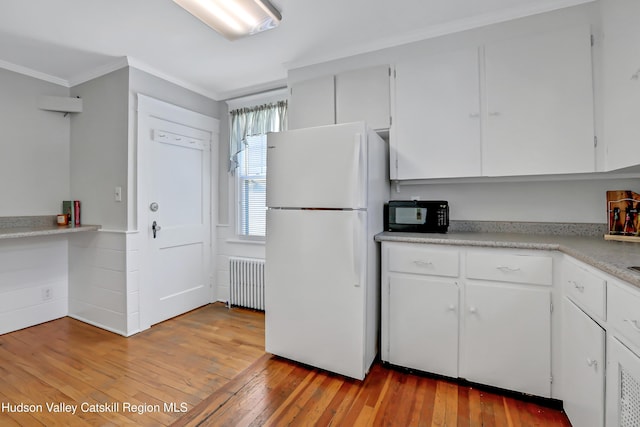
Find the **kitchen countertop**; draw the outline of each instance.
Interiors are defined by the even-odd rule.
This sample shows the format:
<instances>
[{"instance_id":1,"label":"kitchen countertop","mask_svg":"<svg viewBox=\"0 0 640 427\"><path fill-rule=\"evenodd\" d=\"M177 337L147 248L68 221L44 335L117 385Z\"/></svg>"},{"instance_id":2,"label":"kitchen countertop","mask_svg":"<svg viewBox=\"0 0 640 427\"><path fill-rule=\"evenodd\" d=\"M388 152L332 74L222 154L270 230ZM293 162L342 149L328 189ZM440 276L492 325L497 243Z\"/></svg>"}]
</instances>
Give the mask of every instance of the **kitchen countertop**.
<instances>
[{"instance_id":1,"label":"kitchen countertop","mask_svg":"<svg viewBox=\"0 0 640 427\"><path fill-rule=\"evenodd\" d=\"M101 227L97 225L84 225L75 227L65 226L56 226L18 227L14 227L0 228L0 240L40 236L57 235L99 230Z\"/></svg>"},{"instance_id":2,"label":"kitchen countertop","mask_svg":"<svg viewBox=\"0 0 640 427\"><path fill-rule=\"evenodd\" d=\"M516 233L482 232L450 232L446 234L405 233L397 232L383 232L375 236L375 240L379 242L402 242L497 248L527 249L542 250L557 250L640 288L640 273L630 270L628 266L640 266L640 243L612 241L606 241L603 237L583 236L543 235Z\"/></svg>"},{"instance_id":3,"label":"kitchen countertop","mask_svg":"<svg viewBox=\"0 0 640 427\"><path fill-rule=\"evenodd\" d=\"M38 216L24 216L0 217L0 240L40 236L57 235L99 230L102 227L98 225L84 225L76 227L68 226L57 226L57 215L40 215Z\"/></svg>"}]
</instances>

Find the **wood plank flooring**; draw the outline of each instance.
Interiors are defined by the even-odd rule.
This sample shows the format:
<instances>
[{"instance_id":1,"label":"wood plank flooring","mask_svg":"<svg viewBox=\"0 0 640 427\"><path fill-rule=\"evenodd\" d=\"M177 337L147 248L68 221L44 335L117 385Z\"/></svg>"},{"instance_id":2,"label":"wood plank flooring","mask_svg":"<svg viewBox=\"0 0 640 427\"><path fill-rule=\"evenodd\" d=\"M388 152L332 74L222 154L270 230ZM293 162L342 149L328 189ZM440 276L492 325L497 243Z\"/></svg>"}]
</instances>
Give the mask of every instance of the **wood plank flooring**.
<instances>
[{"instance_id":1,"label":"wood plank flooring","mask_svg":"<svg viewBox=\"0 0 640 427\"><path fill-rule=\"evenodd\" d=\"M0 425L44 426L145 426L278 426L282 425L303 426L571 426L563 413L517 399L450 382L407 373L375 363L364 383L304 366L264 353L264 316L260 313L239 309L229 310L218 302L161 324L132 337L125 338L68 318L62 319L0 336ZM78 406L76 414L54 412L46 406L60 402ZM42 410L34 412L15 412L20 404L42 405Z\"/></svg>"},{"instance_id":2,"label":"wood plank flooring","mask_svg":"<svg viewBox=\"0 0 640 427\"><path fill-rule=\"evenodd\" d=\"M184 414L179 410L190 409L242 372L264 353L264 314L246 310L229 310L218 302L155 326L148 330L128 338L117 335L69 318L65 318L0 336L0 405L32 404L42 406L40 411L28 413L0 409L0 425L47 426L168 425ZM61 402L78 406L76 414L51 412L46 405ZM173 411L164 410L164 403L175 404ZM106 406L114 403L120 404L117 408ZM81 410L84 403L86 411Z\"/></svg>"},{"instance_id":3,"label":"wood plank flooring","mask_svg":"<svg viewBox=\"0 0 640 427\"><path fill-rule=\"evenodd\" d=\"M447 381L426 376L410 374L398 369L392 369L375 362L365 381L361 382L297 364L278 357L265 354L247 370L206 399L175 423L173 427L200 426L448 426L484 426L488 427L533 426L550 427L571 425L563 412L512 397L508 397Z\"/></svg>"}]
</instances>

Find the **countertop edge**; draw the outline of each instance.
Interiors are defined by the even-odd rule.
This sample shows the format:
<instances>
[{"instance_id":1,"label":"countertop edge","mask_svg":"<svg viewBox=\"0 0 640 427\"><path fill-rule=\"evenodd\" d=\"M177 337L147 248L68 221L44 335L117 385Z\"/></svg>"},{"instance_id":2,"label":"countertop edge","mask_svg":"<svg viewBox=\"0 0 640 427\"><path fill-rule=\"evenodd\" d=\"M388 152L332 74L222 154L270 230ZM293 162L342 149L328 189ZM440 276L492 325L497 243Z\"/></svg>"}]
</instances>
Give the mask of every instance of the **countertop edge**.
<instances>
[{"instance_id":1,"label":"countertop edge","mask_svg":"<svg viewBox=\"0 0 640 427\"><path fill-rule=\"evenodd\" d=\"M470 237L470 233L463 233L467 236L456 237L452 234L440 235L435 234L415 235L411 233L394 234L384 231L373 238L378 242L398 242L475 247L559 251L616 278L624 281L635 287L640 289L640 275L626 268L635 264L626 262L627 265L618 265L610 260L612 254L623 253L623 248L634 248L634 255L633 260L637 260L636 265L640 265L640 245L635 246L623 245L612 245L601 238L593 237L584 237L577 239L570 236L540 235L533 236L524 234L518 236L518 240L514 240L514 234L505 234L504 239L500 240L500 233L478 233L477 238ZM608 250L598 250L599 248L590 247L588 251L584 249L587 245L606 246ZM571 239L575 241L562 242Z\"/></svg>"},{"instance_id":2,"label":"countertop edge","mask_svg":"<svg viewBox=\"0 0 640 427\"><path fill-rule=\"evenodd\" d=\"M20 228L8 228L4 229L0 228L0 240L23 238L31 237L55 235L60 235L91 231L97 231L101 229L101 225L83 225L78 227L60 226L50 227Z\"/></svg>"}]
</instances>

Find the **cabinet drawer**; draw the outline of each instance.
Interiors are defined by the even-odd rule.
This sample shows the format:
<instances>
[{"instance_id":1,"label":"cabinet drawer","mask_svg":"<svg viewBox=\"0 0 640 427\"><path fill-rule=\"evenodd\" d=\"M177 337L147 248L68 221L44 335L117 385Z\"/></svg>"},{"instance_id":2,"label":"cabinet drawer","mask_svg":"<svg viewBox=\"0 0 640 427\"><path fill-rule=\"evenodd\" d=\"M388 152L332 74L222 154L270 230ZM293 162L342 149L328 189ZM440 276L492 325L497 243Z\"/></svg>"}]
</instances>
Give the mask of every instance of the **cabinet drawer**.
<instances>
[{"instance_id":1,"label":"cabinet drawer","mask_svg":"<svg viewBox=\"0 0 640 427\"><path fill-rule=\"evenodd\" d=\"M467 256L467 277L473 279L499 281L517 283L526 283L544 285L552 285L552 258L546 256L505 254L491 253L469 252Z\"/></svg>"},{"instance_id":2,"label":"cabinet drawer","mask_svg":"<svg viewBox=\"0 0 640 427\"><path fill-rule=\"evenodd\" d=\"M610 324L616 329L635 346L640 348L640 293L633 292L624 288L618 284L609 283L607 294L607 310Z\"/></svg>"},{"instance_id":3,"label":"cabinet drawer","mask_svg":"<svg viewBox=\"0 0 640 427\"><path fill-rule=\"evenodd\" d=\"M598 317L602 320L606 320L606 300L605 296L606 290L606 280L592 273L586 269L570 261L563 264L563 286L565 294L579 306L588 312Z\"/></svg>"},{"instance_id":4,"label":"cabinet drawer","mask_svg":"<svg viewBox=\"0 0 640 427\"><path fill-rule=\"evenodd\" d=\"M416 244L417 245L397 246L390 246L388 251L389 263L388 267L390 271L396 272L456 277L459 275L459 251L446 248L438 248L426 247Z\"/></svg>"}]
</instances>

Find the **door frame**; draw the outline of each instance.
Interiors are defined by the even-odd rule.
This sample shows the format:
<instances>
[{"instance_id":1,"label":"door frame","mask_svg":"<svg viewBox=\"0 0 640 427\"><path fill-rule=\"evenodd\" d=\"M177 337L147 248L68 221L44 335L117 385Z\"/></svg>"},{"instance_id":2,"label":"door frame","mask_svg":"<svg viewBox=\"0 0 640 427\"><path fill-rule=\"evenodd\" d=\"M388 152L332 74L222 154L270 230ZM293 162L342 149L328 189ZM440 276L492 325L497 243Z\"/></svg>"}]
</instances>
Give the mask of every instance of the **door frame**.
<instances>
[{"instance_id":1,"label":"door frame","mask_svg":"<svg viewBox=\"0 0 640 427\"><path fill-rule=\"evenodd\" d=\"M150 139L149 134L145 135L151 128L149 121L152 117L196 128L211 133L210 160L210 203L209 207L210 235L210 254L207 267L207 273L210 290L210 303L216 300L215 289L213 285L215 274L213 261L217 255L216 246L216 229L218 210L218 163L219 141L219 120L215 118L141 94L137 94L137 108L136 171L135 180L137 193L135 211L138 256L139 272L137 309L130 306L135 303L135 298L127 295L128 313L138 311L140 330L151 328L152 280L152 252L149 238L151 226L147 209L150 203L149 184L152 170L149 161L151 157L150 146L144 142ZM128 289L128 294L133 292L133 289Z\"/></svg>"}]
</instances>

